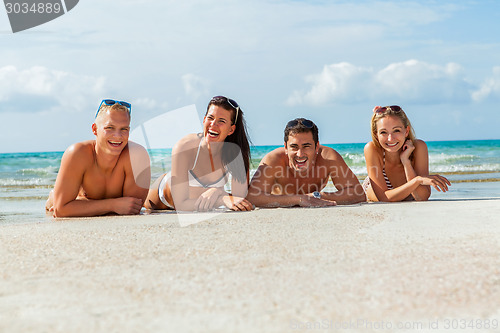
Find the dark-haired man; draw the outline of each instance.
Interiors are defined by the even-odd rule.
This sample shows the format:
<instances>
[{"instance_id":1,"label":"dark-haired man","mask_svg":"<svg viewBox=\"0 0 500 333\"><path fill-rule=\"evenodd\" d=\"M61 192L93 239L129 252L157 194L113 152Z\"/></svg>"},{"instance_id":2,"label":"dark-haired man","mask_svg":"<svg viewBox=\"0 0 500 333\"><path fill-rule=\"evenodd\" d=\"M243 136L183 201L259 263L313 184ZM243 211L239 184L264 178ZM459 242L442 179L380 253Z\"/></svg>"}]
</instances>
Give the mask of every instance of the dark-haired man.
<instances>
[{"instance_id":1,"label":"dark-haired man","mask_svg":"<svg viewBox=\"0 0 500 333\"><path fill-rule=\"evenodd\" d=\"M247 199L257 207L289 207L293 206L314 207L332 206L338 204L352 204L366 201L366 196L358 179L346 164L342 157L333 149L319 144L318 128L310 119L298 118L287 123L284 132L284 147L275 149L264 156L251 182ZM328 192L322 191L330 179L338 191Z\"/></svg>"}]
</instances>

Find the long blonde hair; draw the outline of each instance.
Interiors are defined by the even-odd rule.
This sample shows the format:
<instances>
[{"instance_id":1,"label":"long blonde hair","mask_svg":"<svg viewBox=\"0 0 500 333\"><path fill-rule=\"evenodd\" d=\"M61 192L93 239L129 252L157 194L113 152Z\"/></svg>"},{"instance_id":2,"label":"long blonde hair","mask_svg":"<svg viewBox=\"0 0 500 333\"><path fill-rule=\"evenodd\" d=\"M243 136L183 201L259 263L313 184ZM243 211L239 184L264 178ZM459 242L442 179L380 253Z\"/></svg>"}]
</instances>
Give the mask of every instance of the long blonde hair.
<instances>
[{"instance_id":1,"label":"long blonde hair","mask_svg":"<svg viewBox=\"0 0 500 333\"><path fill-rule=\"evenodd\" d=\"M416 138L414 130L406 114L401 107L395 105L391 106L387 106L383 107L377 106L373 109L373 115L371 119L371 134L373 143L379 148L382 148L378 140L377 129L377 124L378 120L388 116L392 116L396 117L401 120L405 128L409 127L409 131L406 138L412 141L413 144L415 144Z\"/></svg>"}]
</instances>

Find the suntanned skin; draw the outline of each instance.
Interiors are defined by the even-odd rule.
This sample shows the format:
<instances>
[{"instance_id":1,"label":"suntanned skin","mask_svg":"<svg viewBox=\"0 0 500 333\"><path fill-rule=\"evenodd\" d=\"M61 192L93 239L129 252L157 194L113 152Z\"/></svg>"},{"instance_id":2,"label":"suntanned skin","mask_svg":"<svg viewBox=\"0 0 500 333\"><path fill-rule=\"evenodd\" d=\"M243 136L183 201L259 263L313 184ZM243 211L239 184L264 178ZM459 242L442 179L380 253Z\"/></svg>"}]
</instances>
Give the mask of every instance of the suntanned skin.
<instances>
[{"instance_id":1,"label":"suntanned skin","mask_svg":"<svg viewBox=\"0 0 500 333\"><path fill-rule=\"evenodd\" d=\"M63 156L54 189L46 203L46 209L56 217L85 216L96 216L111 213L123 215L138 214L147 195L150 181L149 157L146 150L142 146L128 141L130 117L126 111L110 109L98 117L92 127L96 140L90 140L74 144L67 149Z\"/></svg>"},{"instance_id":2,"label":"suntanned skin","mask_svg":"<svg viewBox=\"0 0 500 333\"><path fill-rule=\"evenodd\" d=\"M174 147L172 151L172 190L167 183L164 189L164 194L166 200L179 211L207 211L223 205L234 211L248 211L253 209L253 205L244 198L247 193L247 182L241 183L234 178L231 182L232 195L227 194L223 188L206 188L189 186L188 173L197 157L197 162L193 172L207 183L215 182L224 175L224 170L221 157L222 144L228 136L234 133L236 126L231 123L231 112L217 105L211 105L203 121L203 134L190 134L181 139ZM164 174L152 186L144 205L146 209L169 209L166 205L159 199L158 188Z\"/></svg>"},{"instance_id":3,"label":"suntanned skin","mask_svg":"<svg viewBox=\"0 0 500 333\"><path fill-rule=\"evenodd\" d=\"M337 204L352 204L366 201L366 196L357 178L347 165L343 159L334 149L314 143L312 132L305 132L290 135L284 147L275 149L263 158L251 182L247 198L250 202L259 207L288 207L292 206L315 207L331 206ZM336 192L321 192L321 190L326 186L330 178L338 191ZM322 193L320 199L314 198L311 193L315 191Z\"/></svg>"},{"instance_id":4,"label":"suntanned skin","mask_svg":"<svg viewBox=\"0 0 500 333\"><path fill-rule=\"evenodd\" d=\"M451 184L445 177L438 175L429 175L428 149L426 143L421 140L412 141L407 139L410 128L405 126L399 118L392 116L387 116L377 121L377 136L380 147L377 147L373 141L366 144L364 151L370 183L367 192L368 199L372 201L395 202L408 200L427 201L431 194L430 185L439 191L446 192ZM389 190L382 173L383 167L393 187ZM413 160L410 159L412 152L414 156Z\"/></svg>"}]
</instances>

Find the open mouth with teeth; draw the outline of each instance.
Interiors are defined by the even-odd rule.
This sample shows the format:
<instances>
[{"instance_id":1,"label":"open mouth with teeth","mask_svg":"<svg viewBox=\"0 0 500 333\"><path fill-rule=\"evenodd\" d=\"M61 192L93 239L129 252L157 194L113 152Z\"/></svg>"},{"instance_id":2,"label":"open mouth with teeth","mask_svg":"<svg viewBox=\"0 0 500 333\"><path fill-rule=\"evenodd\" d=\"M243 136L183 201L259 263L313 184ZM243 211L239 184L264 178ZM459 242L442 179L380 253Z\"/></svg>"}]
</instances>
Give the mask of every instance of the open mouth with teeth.
<instances>
[{"instance_id":1,"label":"open mouth with teeth","mask_svg":"<svg viewBox=\"0 0 500 333\"><path fill-rule=\"evenodd\" d=\"M308 158L303 158L299 159L295 159L295 164L297 168L301 168L305 167L307 162Z\"/></svg>"},{"instance_id":2,"label":"open mouth with teeth","mask_svg":"<svg viewBox=\"0 0 500 333\"><path fill-rule=\"evenodd\" d=\"M110 141L112 140L108 141L109 144L114 147L118 147L124 142L120 141Z\"/></svg>"},{"instance_id":3,"label":"open mouth with teeth","mask_svg":"<svg viewBox=\"0 0 500 333\"><path fill-rule=\"evenodd\" d=\"M386 146L391 147L389 148L396 147L398 144L398 142L394 143L386 143Z\"/></svg>"},{"instance_id":4,"label":"open mouth with teeth","mask_svg":"<svg viewBox=\"0 0 500 333\"><path fill-rule=\"evenodd\" d=\"M220 134L221 133L214 132L216 131L208 130L207 133L209 137L213 138L217 138Z\"/></svg>"}]
</instances>

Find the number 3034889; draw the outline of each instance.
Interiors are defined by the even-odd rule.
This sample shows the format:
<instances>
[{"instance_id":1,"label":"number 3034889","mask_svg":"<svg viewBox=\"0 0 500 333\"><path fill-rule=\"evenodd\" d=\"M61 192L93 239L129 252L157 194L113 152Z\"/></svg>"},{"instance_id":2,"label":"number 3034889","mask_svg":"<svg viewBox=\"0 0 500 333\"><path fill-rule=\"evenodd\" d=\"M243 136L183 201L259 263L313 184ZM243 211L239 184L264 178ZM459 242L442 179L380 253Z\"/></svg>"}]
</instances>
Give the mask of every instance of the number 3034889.
<instances>
[{"instance_id":1,"label":"number 3034889","mask_svg":"<svg viewBox=\"0 0 500 333\"><path fill-rule=\"evenodd\" d=\"M53 3L45 3L41 2L39 3L35 3L31 4L25 3L4 3L8 14L14 13L15 14L29 14L27 13L36 14L50 14L54 13L56 14L60 13L63 9L59 3L51 4Z\"/></svg>"},{"instance_id":2,"label":"number 3034889","mask_svg":"<svg viewBox=\"0 0 500 333\"><path fill-rule=\"evenodd\" d=\"M499 321L496 319L491 320L489 319L474 319L470 320L464 319L445 319L443 327L445 329L477 329L479 330L484 329L488 330L492 329L496 330L499 326Z\"/></svg>"}]
</instances>

